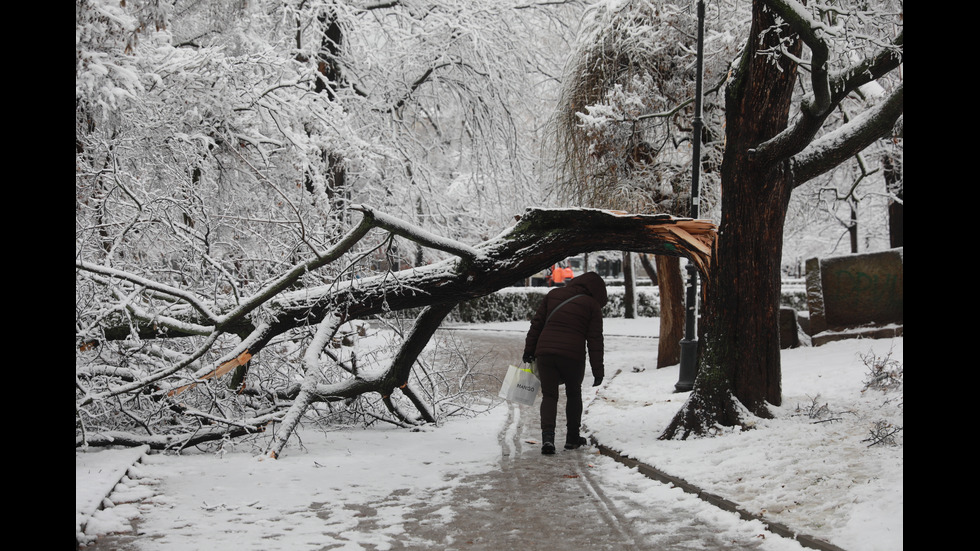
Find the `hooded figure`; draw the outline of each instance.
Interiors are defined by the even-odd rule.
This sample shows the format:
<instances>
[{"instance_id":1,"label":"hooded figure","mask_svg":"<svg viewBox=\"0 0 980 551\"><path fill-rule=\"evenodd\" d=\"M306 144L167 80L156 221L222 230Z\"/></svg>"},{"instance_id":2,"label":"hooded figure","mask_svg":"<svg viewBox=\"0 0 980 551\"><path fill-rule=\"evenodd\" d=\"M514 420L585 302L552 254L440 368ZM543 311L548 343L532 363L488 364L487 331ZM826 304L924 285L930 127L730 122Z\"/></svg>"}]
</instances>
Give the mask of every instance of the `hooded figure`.
<instances>
[{"instance_id":1,"label":"hooded figure","mask_svg":"<svg viewBox=\"0 0 980 551\"><path fill-rule=\"evenodd\" d=\"M525 362L535 361L541 382L542 400L540 408L542 436L542 454L553 454L559 393L559 385L565 384L567 427L565 449L574 449L586 444L586 439L580 435L582 408L581 385L584 380L586 352L588 357L594 379L593 387L600 385L604 376L602 318L601 308L607 303L607 293L604 281L593 271L567 281L566 286L551 290L545 297L533 318L526 339L523 358Z\"/></svg>"}]
</instances>

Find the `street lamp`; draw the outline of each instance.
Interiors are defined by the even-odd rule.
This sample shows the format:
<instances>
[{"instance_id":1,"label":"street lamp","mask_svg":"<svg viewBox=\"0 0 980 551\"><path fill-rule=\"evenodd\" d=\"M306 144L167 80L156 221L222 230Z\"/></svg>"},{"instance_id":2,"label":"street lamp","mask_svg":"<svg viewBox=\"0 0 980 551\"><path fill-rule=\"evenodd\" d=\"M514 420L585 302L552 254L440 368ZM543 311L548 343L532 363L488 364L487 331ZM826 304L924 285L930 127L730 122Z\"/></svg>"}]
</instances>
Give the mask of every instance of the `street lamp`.
<instances>
[{"instance_id":1,"label":"street lamp","mask_svg":"<svg viewBox=\"0 0 980 551\"><path fill-rule=\"evenodd\" d=\"M696 331L697 309L697 293L698 275L695 267L690 260L687 264L688 274L686 300L686 318L684 338L680 342L680 359L679 378L674 388L678 392L692 391L697 373L697 349L698 345ZM693 125L693 141L692 180L690 214L695 220L699 215L700 144L703 124L701 116L702 112L703 33L705 9L703 0L699 0L697 4L698 31L697 40L696 83L695 111Z\"/></svg>"}]
</instances>

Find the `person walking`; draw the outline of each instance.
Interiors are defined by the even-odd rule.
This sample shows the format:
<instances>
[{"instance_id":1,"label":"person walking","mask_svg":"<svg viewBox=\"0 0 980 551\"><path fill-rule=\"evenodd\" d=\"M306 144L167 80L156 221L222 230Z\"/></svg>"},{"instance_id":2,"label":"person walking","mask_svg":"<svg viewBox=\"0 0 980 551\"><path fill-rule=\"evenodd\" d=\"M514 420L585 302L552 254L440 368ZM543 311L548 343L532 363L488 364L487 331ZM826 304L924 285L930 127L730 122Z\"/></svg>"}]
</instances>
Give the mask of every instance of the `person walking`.
<instances>
[{"instance_id":1,"label":"person walking","mask_svg":"<svg viewBox=\"0 0 980 551\"><path fill-rule=\"evenodd\" d=\"M541 383L542 397L540 408L543 454L554 454L559 386L564 384L566 397L566 432L565 449L576 449L588 443L579 433L583 408L581 390L585 372L586 352L594 379L593 386L600 386L604 376L602 308L608 301L605 283L596 272L587 272L548 292L532 319L526 338L523 359L527 363L535 362Z\"/></svg>"}]
</instances>

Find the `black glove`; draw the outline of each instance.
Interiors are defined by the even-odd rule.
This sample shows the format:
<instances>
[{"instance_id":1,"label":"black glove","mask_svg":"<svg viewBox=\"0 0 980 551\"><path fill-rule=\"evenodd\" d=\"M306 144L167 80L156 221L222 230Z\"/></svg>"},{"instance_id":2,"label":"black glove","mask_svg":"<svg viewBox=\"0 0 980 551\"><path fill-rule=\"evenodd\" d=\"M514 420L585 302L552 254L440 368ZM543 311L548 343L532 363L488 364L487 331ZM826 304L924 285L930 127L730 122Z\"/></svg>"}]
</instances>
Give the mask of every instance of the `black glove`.
<instances>
[{"instance_id":1,"label":"black glove","mask_svg":"<svg viewBox=\"0 0 980 551\"><path fill-rule=\"evenodd\" d=\"M604 377L600 376L594 378L594 382L592 386L595 387L601 385L603 378Z\"/></svg>"},{"instance_id":2,"label":"black glove","mask_svg":"<svg viewBox=\"0 0 980 551\"><path fill-rule=\"evenodd\" d=\"M535 358L532 354L526 353L525 353L522 358L524 363L528 363L528 364L532 363L535 359Z\"/></svg>"}]
</instances>

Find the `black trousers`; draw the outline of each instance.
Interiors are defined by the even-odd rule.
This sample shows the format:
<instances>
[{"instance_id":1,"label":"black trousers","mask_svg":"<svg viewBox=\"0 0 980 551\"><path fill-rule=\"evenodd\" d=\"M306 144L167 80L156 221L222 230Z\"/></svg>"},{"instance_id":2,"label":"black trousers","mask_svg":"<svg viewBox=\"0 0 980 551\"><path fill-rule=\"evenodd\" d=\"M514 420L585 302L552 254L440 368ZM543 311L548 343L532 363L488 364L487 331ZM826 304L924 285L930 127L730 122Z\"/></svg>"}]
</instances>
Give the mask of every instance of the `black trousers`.
<instances>
[{"instance_id":1,"label":"black trousers","mask_svg":"<svg viewBox=\"0 0 980 551\"><path fill-rule=\"evenodd\" d=\"M585 368L585 359L579 361L554 355L544 355L536 357L536 364L541 382L542 400L540 405L541 425L542 432L555 432L559 397L559 386L564 384L566 397L566 422L567 430L566 437L579 435L583 407L581 386L584 378Z\"/></svg>"}]
</instances>

